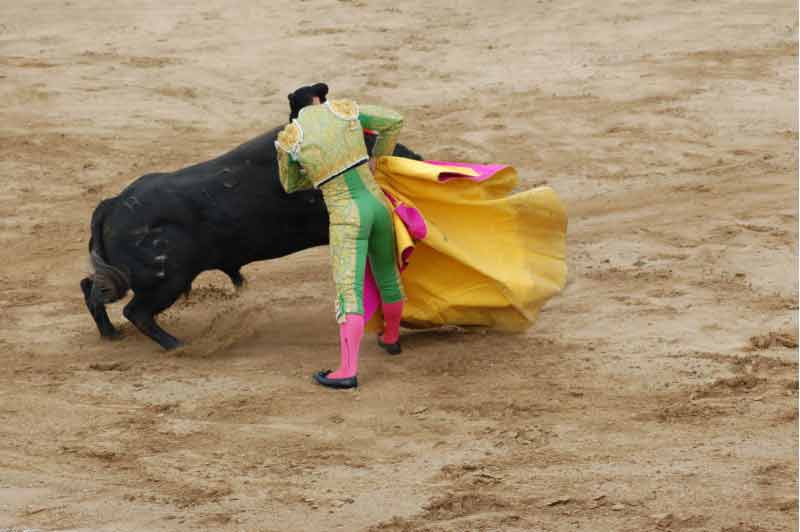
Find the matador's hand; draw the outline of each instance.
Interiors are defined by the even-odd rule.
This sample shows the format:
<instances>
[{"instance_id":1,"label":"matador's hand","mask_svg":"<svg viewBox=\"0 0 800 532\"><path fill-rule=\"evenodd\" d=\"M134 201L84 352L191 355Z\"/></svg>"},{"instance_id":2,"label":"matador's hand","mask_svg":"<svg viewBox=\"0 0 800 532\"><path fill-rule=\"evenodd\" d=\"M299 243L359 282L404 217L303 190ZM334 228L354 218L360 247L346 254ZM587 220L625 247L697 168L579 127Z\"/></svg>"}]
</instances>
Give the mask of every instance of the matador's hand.
<instances>
[{"instance_id":1,"label":"matador's hand","mask_svg":"<svg viewBox=\"0 0 800 532\"><path fill-rule=\"evenodd\" d=\"M373 157L371 157L368 162L369 167L372 173L374 174L376 170L376 159Z\"/></svg>"}]
</instances>

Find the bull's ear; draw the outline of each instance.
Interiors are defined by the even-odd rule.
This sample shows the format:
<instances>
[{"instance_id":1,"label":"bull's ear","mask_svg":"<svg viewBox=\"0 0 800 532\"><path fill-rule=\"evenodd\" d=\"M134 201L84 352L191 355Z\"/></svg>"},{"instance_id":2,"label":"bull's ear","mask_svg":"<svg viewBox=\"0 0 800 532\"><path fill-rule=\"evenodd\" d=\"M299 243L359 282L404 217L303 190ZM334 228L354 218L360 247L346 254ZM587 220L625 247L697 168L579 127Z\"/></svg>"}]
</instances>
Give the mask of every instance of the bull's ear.
<instances>
[{"instance_id":1,"label":"bull's ear","mask_svg":"<svg viewBox=\"0 0 800 532\"><path fill-rule=\"evenodd\" d=\"M327 84L321 82L316 84L312 86L312 91L314 95L320 98L321 102L325 102L329 89Z\"/></svg>"},{"instance_id":2,"label":"bull's ear","mask_svg":"<svg viewBox=\"0 0 800 532\"><path fill-rule=\"evenodd\" d=\"M289 93L287 97L291 105L292 102L293 104L294 94L294 93Z\"/></svg>"}]
</instances>

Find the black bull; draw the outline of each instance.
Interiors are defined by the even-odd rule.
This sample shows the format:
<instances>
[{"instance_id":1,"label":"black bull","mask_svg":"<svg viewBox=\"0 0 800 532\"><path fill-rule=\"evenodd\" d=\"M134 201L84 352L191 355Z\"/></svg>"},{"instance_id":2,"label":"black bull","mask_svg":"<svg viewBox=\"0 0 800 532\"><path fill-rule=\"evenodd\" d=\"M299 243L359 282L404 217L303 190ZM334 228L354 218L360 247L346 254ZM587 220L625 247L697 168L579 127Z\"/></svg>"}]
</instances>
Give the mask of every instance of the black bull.
<instances>
[{"instance_id":1,"label":"black bull","mask_svg":"<svg viewBox=\"0 0 800 532\"><path fill-rule=\"evenodd\" d=\"M155 316L172 305L182 294L190 292L192 282L201 272L216 269L225 272L238 288L244 281L239 269L250 262L281 257L307 248L328 244L328 215L320 193L314 189L286 195L279 181L274 140L279 129L274 129L216 158L169 173L155 173L141 176L115 197L101 201L92 215L89 249L94 272L80 283L88 308L103 338L116 338L120 334L109 319L105 306L122 298L132 289L134 295L122 312L140 331L167 349L177 348L182 343L155 323ZM417 159L421 157L399 144L394 155ZM368 148L374 143L374 137L366 136Z\"/></svg>"}]
</instances>

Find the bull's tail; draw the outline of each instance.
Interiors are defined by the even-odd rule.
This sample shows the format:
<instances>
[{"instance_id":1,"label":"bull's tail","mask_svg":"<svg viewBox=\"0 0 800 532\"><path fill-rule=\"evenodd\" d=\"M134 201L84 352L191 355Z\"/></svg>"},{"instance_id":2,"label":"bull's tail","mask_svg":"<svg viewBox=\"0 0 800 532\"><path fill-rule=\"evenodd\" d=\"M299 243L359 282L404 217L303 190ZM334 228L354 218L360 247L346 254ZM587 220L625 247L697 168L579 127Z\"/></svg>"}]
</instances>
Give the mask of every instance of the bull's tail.
<instances>
[{"instance_id":1,"label":"bull's tail","mask_svg":"<svg viewBox=\"0 0 800 532\"><path fill-rule=\"evenodd\" d=\"M90 276L93 282L90 297L93 304L100 305L112 303L124 297L130 287L130 280L127 274L121 270L108 263L103 242L103 223L115 199L109 199L101 202L93 213L91 224L91 236L89 244L90 259L93 272Z\"/></svg>"}]
</instances>

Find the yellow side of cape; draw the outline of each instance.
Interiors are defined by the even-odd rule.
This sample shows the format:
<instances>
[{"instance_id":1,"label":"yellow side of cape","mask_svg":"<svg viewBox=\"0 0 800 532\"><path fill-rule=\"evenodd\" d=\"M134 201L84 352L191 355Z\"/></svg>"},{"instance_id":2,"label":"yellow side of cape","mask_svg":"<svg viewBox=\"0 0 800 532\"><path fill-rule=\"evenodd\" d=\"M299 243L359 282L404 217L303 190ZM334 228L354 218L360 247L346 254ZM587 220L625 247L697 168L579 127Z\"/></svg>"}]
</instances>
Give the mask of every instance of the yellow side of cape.
<instances>
[{"instance_id":1,"label":"yellow side of cape","mask_svg":"<svg viewBox=\"0 0 800 532\"><path fill-rule=\"evenodd\" d=\"M484 182L456 178L440 183L439 174L450 171L475 176L472 170L462 167L451 168L397 157L381 157L374 176L382 188L400 201L417 209L425 219L428 231L426 238L415 243L415 248L402 278L407 299L403 313L403 325L413 329L446 325L483 326L512 331L524 330L534 322L542 305L565 286L566 279L566 241L567 215L563 204L550 187L539 187L511 195L518 182L516 171L511 167L506 167ZM412 240L402 223L396 219L395 227L399 249L412 244ZM378 312L368 325L371 330L380 329L381 317Z\"/></svg>"}]
</instances>

